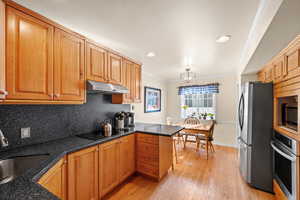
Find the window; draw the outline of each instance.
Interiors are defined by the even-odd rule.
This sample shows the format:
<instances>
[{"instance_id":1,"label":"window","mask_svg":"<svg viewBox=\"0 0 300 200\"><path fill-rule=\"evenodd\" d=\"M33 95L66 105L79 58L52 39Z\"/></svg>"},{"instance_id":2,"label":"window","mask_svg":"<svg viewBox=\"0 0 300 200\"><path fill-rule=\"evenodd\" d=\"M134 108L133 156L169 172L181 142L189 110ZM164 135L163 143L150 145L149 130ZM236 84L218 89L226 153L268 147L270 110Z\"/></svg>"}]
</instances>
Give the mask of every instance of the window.
<instances>
[{"instance_id":1,"label":"window","mask_svg":"<svg viewBox=\"0 0 300 200\"><path fill-rule=\"evenodd\" d=\"M181 97L181 116L182 118L186 118L192 116L200 117L202 119L211 119L211 118L215 119L216 113L216 94L214 93L206 93L202 94L188 94L180 95Z\"/></svg>"}]
</instances>

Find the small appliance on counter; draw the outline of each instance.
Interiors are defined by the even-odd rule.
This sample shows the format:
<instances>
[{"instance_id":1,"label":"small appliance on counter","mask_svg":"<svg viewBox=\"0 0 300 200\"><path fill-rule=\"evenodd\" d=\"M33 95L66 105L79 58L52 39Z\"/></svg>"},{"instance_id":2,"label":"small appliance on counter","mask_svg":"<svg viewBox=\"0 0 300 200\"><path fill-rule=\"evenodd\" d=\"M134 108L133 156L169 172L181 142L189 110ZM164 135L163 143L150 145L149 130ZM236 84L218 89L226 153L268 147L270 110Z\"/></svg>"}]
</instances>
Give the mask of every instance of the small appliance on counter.
<instances>
[{"instance_id":1,"label":"small appliance on counter","mask_svg":"<svg viewBox=\"0 0 300 200\"><path fill-rule=\"evenodd\" d=\"M135 126L134 117L135 114L132 112L126 112L125 115L125 128L129 128L128 129L133 127Z\"/></svg>"},{"instance_id":2,"label":"small appliance on counter","mask_svg":"<svg viewBox=\"0 0 300 200\"><path fill-rule=\"evenodd\" d=\"M102 122L101 127L103 133L105 137L108 137L112 135L112 129L111 120L107 120L109 119L105 120L106 121Z\"/></svg>"},{"instance_id":3,"label":"small appliance on counter","mask_svg":"<svg viewBox=\"0 0 300 200\"><path fill-rule=\"evenodd\" d=\"M115 114L114 121L115 119L115 124L114 128L116 131L120 131L124 130L124 126L125 114L124 112L118 112Z\"/></svg>"}]
</instances>

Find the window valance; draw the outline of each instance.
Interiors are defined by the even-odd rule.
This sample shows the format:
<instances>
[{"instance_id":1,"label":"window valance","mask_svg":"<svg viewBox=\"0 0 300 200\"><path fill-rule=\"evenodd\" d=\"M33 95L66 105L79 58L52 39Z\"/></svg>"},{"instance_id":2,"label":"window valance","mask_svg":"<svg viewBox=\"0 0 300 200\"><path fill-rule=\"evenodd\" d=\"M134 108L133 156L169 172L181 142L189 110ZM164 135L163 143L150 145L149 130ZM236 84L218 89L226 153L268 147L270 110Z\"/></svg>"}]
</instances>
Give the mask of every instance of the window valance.
<instances>
[{"instance_id":1,"label":"window valance","mask_svg":"<svg viewBox=\"0 0 300 200\"><path fill-rule=\"evenodd\" d=\"M210 84L202 85L198 85L182 86L178 87L178 95L195 94L215 93L219 93L219 83L214 83Z\"/></svg>"}]
</instances>

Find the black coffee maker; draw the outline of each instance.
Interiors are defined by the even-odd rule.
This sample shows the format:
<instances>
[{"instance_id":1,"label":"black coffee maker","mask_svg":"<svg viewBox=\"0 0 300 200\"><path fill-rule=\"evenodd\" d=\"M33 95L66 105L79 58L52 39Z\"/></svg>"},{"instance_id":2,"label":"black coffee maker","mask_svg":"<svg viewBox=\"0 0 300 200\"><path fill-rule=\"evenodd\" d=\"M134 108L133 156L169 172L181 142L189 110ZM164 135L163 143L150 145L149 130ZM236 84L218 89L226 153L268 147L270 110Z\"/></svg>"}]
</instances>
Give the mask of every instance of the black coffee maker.
<instances>
[{"instance_id":1,"label":"black coffee maker","mask_svg":"<svg viewBox=\"0 0 300 200\"><path fill-rule=\"evenodd\" d=\"M125 128L131 128L135 126L135 121L134 117L135 113L131 112L125 112L125 116L124 123Z\"/></svg>"}]
</instances>

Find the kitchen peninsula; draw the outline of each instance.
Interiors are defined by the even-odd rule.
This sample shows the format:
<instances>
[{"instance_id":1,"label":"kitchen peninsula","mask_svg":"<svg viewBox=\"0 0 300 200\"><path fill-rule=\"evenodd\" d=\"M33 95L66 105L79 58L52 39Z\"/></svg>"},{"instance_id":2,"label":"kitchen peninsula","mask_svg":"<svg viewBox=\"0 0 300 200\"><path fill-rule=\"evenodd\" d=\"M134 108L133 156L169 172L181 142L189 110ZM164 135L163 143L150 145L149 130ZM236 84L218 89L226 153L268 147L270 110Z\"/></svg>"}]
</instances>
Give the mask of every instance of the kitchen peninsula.
<instances>
[{"instance_id":1,"label":"kitchen peninsula","mask_svg":"<svg viewBox=\"0 0 300 200\"><path fill-rule=\"evenodd\" d=\"M71 136L66 138L45 143L26 146L1 152L0 160L19 156L34 155L50 155L47 159L40 163L38 167L32 169L28 169L25 173L6 184L0 185L0 199L48 199L52 200L63 199L91 199L99 199L108 193L132 174L136 172L146 175L151 178L159 180L167 173L172 164L172 140L171 136L182 130L183 127L154 124L137 123L135 129L130 131L118 134L95 141L81 138L76 136Z\"/></svg>"}]
</instances>

